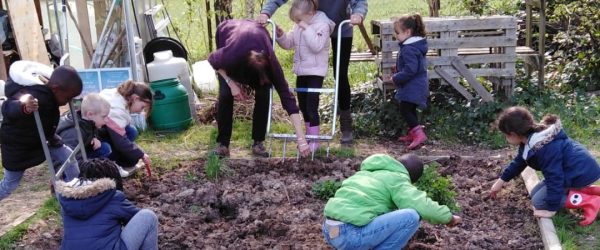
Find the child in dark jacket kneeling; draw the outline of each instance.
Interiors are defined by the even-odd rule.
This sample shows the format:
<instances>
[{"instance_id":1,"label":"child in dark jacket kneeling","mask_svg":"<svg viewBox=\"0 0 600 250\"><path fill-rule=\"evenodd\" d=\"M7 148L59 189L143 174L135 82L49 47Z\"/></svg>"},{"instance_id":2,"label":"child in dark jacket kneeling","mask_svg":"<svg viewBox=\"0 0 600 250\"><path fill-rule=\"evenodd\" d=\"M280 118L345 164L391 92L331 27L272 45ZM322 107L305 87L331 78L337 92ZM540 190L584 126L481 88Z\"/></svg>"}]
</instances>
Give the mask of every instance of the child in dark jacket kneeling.
<instances>
[{"instance_id":1,"label":"child in dark jacket kneeling","mask_svg":"<svg viewBox=\"0 0 600 250\"><path fill-rule=\"evenodd\" d=\"M326 241L336 249L400 249L404 247L417 230L422 219L434 224L445 224L449 226L455 226L463 220L458 216L452 214L447 206L441 205L427 197L427 193L419 190L412 184L419 179L423 171L423 162L415 155L411 154L403 155L398 161L390 156L382 154L375 154L365 159L362 163L359 171L344 181L333 197L327 203L324 210L326 219L323 225L323 233Z\"/></svg>"},{"instance_id":2,"label":"child in dark jacket kneeling","mask_svg":"<svg viewBox=\"0 0 600 250\"><path fill-rule=\"evenodd\" d=\"M80 111L76 112L80 130L85 150L89 158L108 158L108 157L112 151L109 143L105 142L101 142L98 136L98 129L102 128L107 122L107 118L111 107L109 102L95 93L92 93L85 96L82 101ZM79 144L75 122L70 111L65 114L61 118L57 130L57 134L62 138L64 143L73 149Z\"/></svg>"},{"instance_id":3,"label":"child in dark jacket kneeling","mask_svg":"<svg viewBox=\"0 0 600 250\"><path fill-rule=\"evenodd\" d=\"M2 165L4 169L3 177L0 183L0 201L10 195L18 186L26 170L46 161L42 144L34 116L34 112L38 112L48 148L51 157L56 171L69 157L72 151L68 146L64 145L61 139L55 132L60 118L59 107L65 105L73 98L81 93L82 87L82 81L74 68L67 66L63 66L53 69L40 63L28 61L17 61L10 66L9 77L5 86L5 93L8 99L2 104L2 112L3 118L0 132ZM76 161L70 161L65 166L64 177L68 181L78 176L79 172Z\"/></svg>"},{"instance_id":4,"label":"child in dark jacket kneeling","mask_svg":"<svg viewBox=\"0 0 600 250\"><path fill-rule=\"evenodd\" d=\"M80 177L68 182L56 182L56 190L59 195L59 201L62 207L61 214L63 218L64 235L60 249L158 249L158 220L156 215L153 211L146 209L140 209L135 206L127 199L122 191L122 180L115 163L107 159L97 158L82 163Z\"/></svg>"},{"instance_id":5,"label":"child in dark jacket kneeling","mask_svg":"<svg viewBox=\"0 0 600 250\"><path fill-rule=\"evenodd\" d=\"M504 171L501 176L493 185L491 189L491 194L493 198L501 190L504 184L517 176L528 166L543 173L544 179L531 190L531 197L534 209L534 217L552 217L557 211L563 207L583 210L584 219L578 223L584 227L593 223L600 208L600 186L591 185L600 180L600 167L595 159L583 145L569 138L562 128L560 120L556 115L546 115L539 124L535 122L532 114L525 107L511 107L504 110L497 118L497 126L506 138L507 142L518 147L517 155Z\"/></svg>"}]
</instances>

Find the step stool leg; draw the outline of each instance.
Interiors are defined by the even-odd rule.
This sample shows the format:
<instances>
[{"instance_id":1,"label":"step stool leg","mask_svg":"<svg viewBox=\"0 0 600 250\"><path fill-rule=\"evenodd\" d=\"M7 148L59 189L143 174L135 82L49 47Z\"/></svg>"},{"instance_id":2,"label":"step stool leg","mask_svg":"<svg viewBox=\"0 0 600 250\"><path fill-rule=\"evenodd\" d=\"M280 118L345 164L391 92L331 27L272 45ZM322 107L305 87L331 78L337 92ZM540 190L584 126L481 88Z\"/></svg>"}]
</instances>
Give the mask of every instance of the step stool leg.
<instances>
[{"instance_id":1,"label":"step stool leg","mask_svg":"<svg viewBox=\"0 0 600 250\"><path fill-rule=\"evenodd\" d=\"M272 155L272 136L269 140L269 157L268 155L269 159Z\"/></svg>"},{"instance_id":2,"label":"step stool leg","mask_svg":"<svg viewBox=\"0 0 600 250\"><path fill-rule=\"evenodd\" d=\"M327 143L326 153L326 157L329 158L330 150L330 140L328 140Z\"/></svg>"},{"instance_id":3,"label":"step stool leg","mask_svg":"<svg viewBox=\"0 0 600 250\"><path fill-rule=\"evenodd\" d=\"M283 156L282 154L283 158L283 162L285 162L286 148L287 142L287 138L284 138L283 151Z\"/></svg>"}]
</instances>

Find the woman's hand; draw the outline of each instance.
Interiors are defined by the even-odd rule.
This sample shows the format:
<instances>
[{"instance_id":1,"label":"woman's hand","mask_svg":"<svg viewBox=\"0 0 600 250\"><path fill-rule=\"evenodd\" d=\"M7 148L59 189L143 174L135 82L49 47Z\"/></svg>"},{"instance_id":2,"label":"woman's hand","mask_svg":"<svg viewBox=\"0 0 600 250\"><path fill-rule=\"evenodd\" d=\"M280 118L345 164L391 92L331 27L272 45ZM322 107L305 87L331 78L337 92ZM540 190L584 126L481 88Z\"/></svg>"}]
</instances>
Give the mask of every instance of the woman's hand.
<instances>
[{"instance_id":1,"label":"woman's hand","mask_svg":"<svg viewBox=\"0 0 600 250\"><path fill-rule=\"evenodd\" d=\"M256 17L256 21L260 24L264 24L262 25L266 24L269 18L270 17L266 14L263 13L259 14L257 18Z\"/></svg>"},{"instance_id":2,"label":"woman's hand","mask_svg":"<svg viewBox=\"0 0 600 250\"><path fill-rule=\"evenodd\" d=\"M303 138L297 140L298 145L297 147L301 156L304 157L308 156L310 153L311 152L310 149L308 142Z\"/></svg>"},{"instance_id":3,"label":"woman's hand","mask_svg":"<svg viewBox=\"0 0 600 250\"><path fill-rule=\"evenodd\" d=\"M363 17L359 14L352 14L350 20L352 25L360 25L362 23L363 19Z\"/></svg>"},{"instance_id":4,"label":"woman's hand","mask_svg":"<svg viewBox=\"0 0 600 250\"><path fill-rule=\"evenodd\" d=\"M490 191L490 197L492 198L496 198L497 193L501 190L505 182L501 179L499 178L493 185Z\"/></svg>"},{"instance_id":5,"label":"woman's hand","mask_svg":"<svg viewBox=\"0 0 600 250\"><path fill-rule=\"evenodd\" d=\"M244 92L238 83L232 80L229 80L228 85L230 87L232 95L236 101L242 101L246 99L246 96Z\"/></svg>"}]
</instances>

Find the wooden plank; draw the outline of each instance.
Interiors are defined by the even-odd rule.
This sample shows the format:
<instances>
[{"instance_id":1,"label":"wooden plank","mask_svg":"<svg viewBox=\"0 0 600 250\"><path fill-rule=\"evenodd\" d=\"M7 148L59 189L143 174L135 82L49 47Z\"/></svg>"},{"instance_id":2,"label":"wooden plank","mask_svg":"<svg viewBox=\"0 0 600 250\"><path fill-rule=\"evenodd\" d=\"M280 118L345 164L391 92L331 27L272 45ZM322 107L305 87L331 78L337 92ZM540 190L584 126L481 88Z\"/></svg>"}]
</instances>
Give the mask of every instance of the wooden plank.
<instances>
[{"instance_id":1,"label":"wooden plank","mask_svg":"<svg viewBox=\"0 0 600 250\"><path fill-rule=\"evenodd\" d=\"M492 16L490 17L479 17L481 18L473 17L447 18L424 18L425 25L428 32L456 31L477 30L500 29L511 28L515 28L517 24L517 20L515 17L507 16Z\"/></svg>"},{"instance_id":2,"label":"wooden plank","mask_svg":"<svg viewBox=\"0 0 600 250\"><path fill-rule=\"evenodd\" d=\"M538 225L540 228L541 236L546 250L559 250L563 248L559 240L553 223L551 218L538 218ZM521 174L522 179L525 183L526 189L530 195L533 189L540 181L535 171L528 166Z\"/></svg>"},{"instance_id":3,"label":"wooden plank","mask_svg":"<svg viewBox=\"0 0 600 250\"><path fill-rule=\"evenodd\" d=\"M473 37L465 38L443 39L444 38L437 39L429 39L428 42L429 49L437 49L460 48L484 48L495 47L516 46L517 38L503 37Z\"/></svg>"},{"instance_id":4,"label":"wooden plank","mask_svg":"<svg viewBox=\"0 0 600 250\"><path fill-rule=\"evenodd\" d=\"M473 99L474 97L453 77L447 73L442 68L438 66L439 67L434 67L434 71L445 81L453 87L462 95L469 101Z\"/></svg>"},{"instance_id":5,"label":"wooden plank","mask_svg":"<svg viewBox=\"0 0 600 250\"><path fill-rule=\"evenodd\" d=\"M98 39L101 35L104 23L106 19L108 12L106 1L107 0L94 0L94 4L95 24L97 37Z\"/></svg>"},{"instance_id":6,"label":"wooden plank","mask_svg":"<svg viewBox=\"0 0 600 250\"><path fill-rule=\"evenodd\" d=\"M7 72L7 67L6 63L4 59L4 53L2 49L2 46L0 46L0 80L2 80L6 81L8 77ZM2 2L1 0L0 2Z\"/></svg>"},{"instance_id":7,"label":"wooden plank","mask_svg":"<svg viewBox=\"0 0 600 250\"><path fill-rule=\"evenodd\" d=\"M460 73L475 90L482 98L483 101L492 101L493 99L492 95L486 90L465 65L460 59L456 58L456 60L454 60L452 64L455 69L460 72Z\"/></svg>"},{"instance_id":8,"label":"wooden plank","mask_svg":"<svg viewBox=\"0 0 600 250\"><path fill-rule=\"evenodd\" d=\"M458 56L465 64L478 64L499 63L515 63L517 59L516 55L495 54L491 54L487 55L474 55ZM427 59L428 64L434 66L438 66L445 65L449 66L456 57L456 56L428 56Z\"/></svg>"},{"instance_id":9,"label":"wooden plank","mask_svg":"<svg viewBox=\"0 0 600 250\"><path fill-rule=\"evenodd\" d=\"M393 35L394 34L393 21L389 20L371 20L371 28L372 26L371 33L374 34L389 35Z\"/></svg>"},{"instance_id":10,"label":"wooden plank","mask_svg":"<svg viewBox=\"0 0 600 250\"><path fill-rule=\"evenodd\" d=\"M482 69L469 69L472 75L476 77L515 77L516 73L515 70L508 69L488 68ZM460 77L462 76L460 72L453 68L445 71L453 77ZM431 70L428 73L428 79L439 79L441 78L435 71Z\"/></svg>"},{"instance_id":11,"label":"wooden plank","mask_svg":"<svg viewBox=\"0 0 600 250\"><path fill-rule=\"evenodd\" d=\"M8 0L7 2L15 39L22 60L30 60L42 63L43 64L50 65L50 64L43 37L33 0Z\"/></svg>"},{"instance_id":12,"label":"wooden plank","mask_svg":"<svg viewBox=\"0 0 600 250\"><path fill-rule=\"evenodd\" d=\"M360 31L367 44L368 47L373 55L376 55L377 53L369 36L370 35L368 35L363 23L362 22L359 26Z\"/></svg>"},{"instance_id":13,"label":"wooden plank","mask_svg":"<svg viewBox=\"0 0 600 250\"><path fill-rule=\"evenodd\" d=\"M89 15L87 5L87 0L76 0L77 23L79 27L81 42L81 48L85 50L88 48L92 49L91 35L89 19ZM90 66L91 59L91 55L92 51L88 53L83 52L84 67L87 68Z\"/></svg>"},{"instance_id":14,"label":"wooden plank","mask_svg":"<svg viewBox=\"0 0 600 250\"><path fill-rule=\"evenodd\" d=\"M476 55L480 55L485 56L490 54L489 48L458 48L458 55L462 57L463 56ZM372 61L377 57L368 52L355 52L351 54L351 61ZM516 46L516 53L518 57L523 58L531 56L537 57L537 52L532 49L532 48L524 46ZM436 57L438 56L435 50L430 50L427 55L429 61L431 57ZM393 54L394 61L397 54L397 50L392 52L385 52L388 54ZM536 61L535 63L537 64L540 62ZM383 53L379 53L378 57L379 56Z\"/></svg>"}]
</instances>

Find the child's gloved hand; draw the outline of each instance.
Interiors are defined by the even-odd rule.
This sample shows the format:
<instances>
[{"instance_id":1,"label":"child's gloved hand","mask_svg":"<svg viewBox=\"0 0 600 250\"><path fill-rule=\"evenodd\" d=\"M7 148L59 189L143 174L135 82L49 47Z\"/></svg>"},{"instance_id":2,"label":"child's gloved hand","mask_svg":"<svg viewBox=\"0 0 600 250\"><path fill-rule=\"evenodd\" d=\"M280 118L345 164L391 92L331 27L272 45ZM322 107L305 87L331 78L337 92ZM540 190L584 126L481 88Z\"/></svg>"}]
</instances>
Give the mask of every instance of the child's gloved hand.
<instances>
[{"instance_id":1,"label":"child's gloved hand","mask_svg":"<svg viewBox=\"0 0 600 250\"><path fill-rule=\"evenodd\" d=\"M462 223L462 218L456 215L454 215L453 214L452 219L447 225L447 226L452 227L453 227L457 225Z\"/></svg>"},{"instance_id":2,"label":"child's gloved hand","mask_svg":"<svg viewBox=\"0 0 600 250\"><path fill-rule=\"evenodd\" d=\"M501 179L499 178L492 186L492 187L490 191L490 197L494 199L495 199L497 194L502 188L505 182Z\"/></svg>"},{"instance_id":3,"label":"child's gloved hand","mask_svg":"<svg viewBox=\"0 0 600 250\"><path fill-rule=\"evenodd\" d=\"M31 113L38 110L39 108L38 100L35 98L30 94L23 94L19 99L23 108L24 113L30 114Z\"/></svg>"},{"instance_id":4,"label":"child's gloved hand","mask_svg":"<svg viewBox=\"0 0 600 250\"><path fill-rule=\"evenodd\" d=\"M93 149L96 150L100 148L101 147L101 143L97 138L93 138L91 144Z\"/></svg>"}]
</instances>

